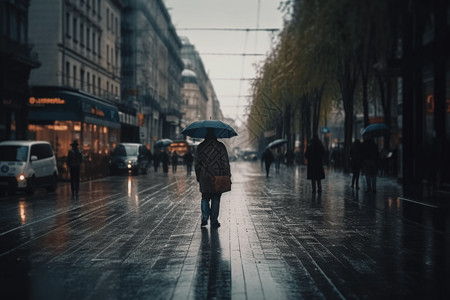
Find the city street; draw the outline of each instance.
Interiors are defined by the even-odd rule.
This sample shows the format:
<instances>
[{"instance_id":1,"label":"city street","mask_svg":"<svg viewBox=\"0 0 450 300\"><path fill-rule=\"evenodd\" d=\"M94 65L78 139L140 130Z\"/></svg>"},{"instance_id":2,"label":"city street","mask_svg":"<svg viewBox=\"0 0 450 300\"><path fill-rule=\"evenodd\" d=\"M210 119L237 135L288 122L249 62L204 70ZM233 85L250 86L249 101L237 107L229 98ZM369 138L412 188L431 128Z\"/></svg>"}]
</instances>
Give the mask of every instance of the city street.
<instances>
[{"instance_id":1,"label":"city street","mask_svg":"<svg viewBox=\"0 0 450 300\"><path fill-rule=\"evenodd\" d=\"M283 168L278 175L273 167L267 179L259 162L232 162L232 191L222 195L220 217L221 228L200 227L200 193L194 174L187 176L184 166L179 166L177 174L149 171L147 175L109 177L81 183L79 199L71 200L69 182L61 182L55 194L39 189L33 197L22 194L0 197L0 299L287 299L418 299L447 299L450 295L450 240L448 208L421 204L402 198L401 186L392 178L378 178L377 194L350 189L350 175L332 171L327 172L322 194L312 194L310 184L306 179L306 167Z\"/></svg>"}]
</instances>

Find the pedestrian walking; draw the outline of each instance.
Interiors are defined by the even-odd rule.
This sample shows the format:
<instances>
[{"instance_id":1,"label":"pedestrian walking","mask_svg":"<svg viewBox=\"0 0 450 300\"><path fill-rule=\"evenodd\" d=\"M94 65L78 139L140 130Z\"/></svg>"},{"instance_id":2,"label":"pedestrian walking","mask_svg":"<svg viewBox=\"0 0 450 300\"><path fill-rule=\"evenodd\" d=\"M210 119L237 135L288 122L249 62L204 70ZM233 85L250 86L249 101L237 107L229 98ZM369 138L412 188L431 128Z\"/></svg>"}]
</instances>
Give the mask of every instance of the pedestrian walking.
<instances>
[{"instance_id":1,"label":"pedestrian walking","mask_svg":"<svg viewBox=\"0 0 450 300\"><path fill-rule=\"evenodd\" d=\"M157 172L159 167L160 161L160 155L157 150L155 150L153 156L153 162L155 174Z\"/></svg>"},{"instance_id":2,"label":"pedestrian walking","mask_svg":"<svg viewBox=\"0 0 450 300\"><path fill-rule=\"evenodd\" d=\"M177 169L178 161L178 155L176 151L175 150L172 154L171 161L172 159L172 169L173 173L176 173Z\"/></svg>"},{"instance_id":3,"label":"pedestrian walking","mask_svg":"<svg viewBox=\"0 0 450 300\"><path fill-rule=\"evenodd\" d=\"M276 174L279 174L280 172L281 161L283 160L283 154L280 147L276 150L275 159L275 164L276 170Z\"/></svg>"},{"instance_id":4,"label":"pedestrian walking","mask_svg":"<svg viewBox=\"0 0 450 300\"><path fill-rule=\"evenodd\" d=\"M270 168L273 161L274 161L274 157L272 152L269 147L263 153L261 159L261 163L265 162L266 178L270 177L269 176Z\"/></svg>"},{"instance_id":5,"label":"pedestrian walking","mask_svg":"<svg viewBox=\"0 0 450 300\"><path fill-rule=\"evenodd\" d=\"M195 158L195 166L196 178L199 183L202 195L201 206L202 217L201 218L201 225L202 227L207 225L209 218L211 223L211 228L216 228L220 227L220 223L218 221L220 206L220 201L222 193L218 192L214 184L218 177L228 176L228 183L231 184L230 180L231 176L228 153L224 144L218 141L212 128L208 128L204 141L198 146Z\"/></svg>"},{"instance_id":6,"label":"pedestrian walking","mask_svg":"<svg viewBox=\"0 0 450 300\"><path fill-rule=\"evenodd\" d=\"M80 171L81 164L83 159L82 154L78 147L78 143L75 139L72 144L69 144L73 147L68 152L67 161L67 165L69 169L70 175L71 190L72 194L72 199L77 198L78 198L79 193Z\"/></svg>"},{"instance_id":7,"label":"pedestrian walking","mask_svg":"<svg viewBox=\"0 0 450 300\"><path fill-rule=\"evenodd\" d=\"M189 176L191 175L193 162L194 159L191 151L189 150L184 156L184 161L186 165L187 171L187 176Z\"/></svg>"},{"instance_id":8,"label":"pedestrian walking","mask_svg":"<svg viewBox=\"0 0 450 300\"><path fill-rule=\"evenodd\" d=\"M319 139L316 133L311 140L309 144L305 153L305 157L308 159L307 166L307 179L310 179L312 184L312 192L315 193L317 187L317 192L320 193L322 192L321 180L325 178L325 175L323 167L323 163L325 155L325 150L322 143Z\"/></svg>"},{"instance_id":9,"label":"pedestrian walking","mask_svg":"<svg viewBox=\"0 0 450 300\"><path fill-rule=\"evenodd\" d=\"M163 167L163 171L164 173L168 173L168 166L170 157L169 155L165 149L161 149L160 152L160 158L162 162Z\"/></svg>"},{"instance_id":10,"label":"pedestrian walking","mask_svg":"<svg viewBox=\"0 0 450 300\"><path fill-rule=\"evenodd\" d=\"M366 178L367 188L366 192L371 192L376 193L376 181L378 169L377 165L379 158L378 146L377 145L370 136L365 136L362 145L362 168Z\"/></svg>"},{"instance_id":11,"label":"pedestrian walking","mask_svg":"<svg viewBox=\"0 0 450 300\"><path fill-rule=\"evenodd\" d=\"M361 168L362 161L361 152L361 143L359 139L356 139L351 146L350 149L349 157L350 163L352 170L352 181L351 188L355 188L355 184L356 185L356 189L359 189L359 180Z\"/></svg>"}]
</instances>

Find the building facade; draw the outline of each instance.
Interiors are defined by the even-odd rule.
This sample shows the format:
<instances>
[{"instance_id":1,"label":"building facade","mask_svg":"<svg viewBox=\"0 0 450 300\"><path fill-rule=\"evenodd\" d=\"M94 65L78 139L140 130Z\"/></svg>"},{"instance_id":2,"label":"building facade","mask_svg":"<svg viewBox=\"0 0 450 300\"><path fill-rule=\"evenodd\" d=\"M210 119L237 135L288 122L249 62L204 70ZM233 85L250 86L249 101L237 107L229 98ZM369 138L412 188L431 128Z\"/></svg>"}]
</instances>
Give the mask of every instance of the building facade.
<instances>
[{"instance_id":1,"label":"building facade","mask_svg":"<svg viewBox=\"0 0 450 300\"><path fill-rule=\"evenodd\" d=\"M28 81L31 69L39 67L40 63L37 57L37 53L31 51L32 48L28 41L28 24L29 1L0 1L0 78L0 141L14 139L27 139L28 113L27 101L30 96L30 91Z\"/></svg>"},{"instance_id":2,"label":"building facade","mask_svg":"<svg viewBox=\"0 0 450 300\"><path fill-rule=\"evenodd\" d=\"M156 140L163 138L173 138L179 132L181 101L181 74L183 65L180 56L181 44L170 17L163 1L159 0L146 1L142 0L131 0L126 3L123 14L122 27L122 64L122 100L125 105L136 110L139 125L138 132L140 142L152 146Z\"/></svg>"},{"instance_id":3,"label":"building facade","mask_svg":"<svg viewBox=\"0 0 450 300\"><path fill-rule=\"evenodd\" d=\"M442 0L435 0L419 3L413 0L406 0L404 9L401 16L401 55L390 68L399 72L399 89L401 110L399 124L402 128L403 185L405 194L409 196L419 195L426 190L425 186L432 186L437 193L448 201L450 197L450 56L450 5L448 1Z\"/></svg>"},{"instance_id":4,"label":"building facade","mask_svg":"<svg viewBox=\"0 0 450 300\"><path fill-rule=\"evenodd\" d=\"M40 0L31 2L29 16L29 37L42 61L41 67L33 71L30 76L30 84L32 88L32 94L28 101L29 113L29 138L43 140L51 142L58 158L58 164L62 177L69 176L64 162L72 141L78 140L87 162L82 172L83 178L93 178L106 175L108 170L108 156L120 139L120 121L117 108L120 103L120 77L121 55L120 44L121 34L120 27L123 2L119 0L88 0L84 1L66 0L60 1ZM130 123L137 122L131 118Z\"/></svg>"}]
</instances>

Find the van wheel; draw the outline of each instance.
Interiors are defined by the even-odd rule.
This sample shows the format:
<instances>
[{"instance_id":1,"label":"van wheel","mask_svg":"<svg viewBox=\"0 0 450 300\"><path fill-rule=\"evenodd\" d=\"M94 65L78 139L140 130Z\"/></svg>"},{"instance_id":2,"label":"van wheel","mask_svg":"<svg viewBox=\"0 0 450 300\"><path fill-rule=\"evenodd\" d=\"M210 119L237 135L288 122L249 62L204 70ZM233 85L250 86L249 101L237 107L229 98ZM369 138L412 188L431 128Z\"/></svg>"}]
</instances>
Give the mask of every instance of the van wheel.
<instances>
[{"instance_id":1,"label":"van wheel","mask_svg":"<svg viewBox=\"0 0 450 300\"><path fill-rule=\"evenodd\" d=\"M36 184L34 175L30 180L28 186L26 190L26 193L29 195L34 195L36 188Z\"/></svg>"},{"instance_id":2,"label":"van wheel","mask_svg":"<svg viewBox=\"0 0 450 300\"><path fill-rule=\"evenodd\" d=\"M46 188L48 192L52 192L56 191L58 182L56 174L55 173L52 177L51 182L51 184Z\"/></svg>"}]
</instances>

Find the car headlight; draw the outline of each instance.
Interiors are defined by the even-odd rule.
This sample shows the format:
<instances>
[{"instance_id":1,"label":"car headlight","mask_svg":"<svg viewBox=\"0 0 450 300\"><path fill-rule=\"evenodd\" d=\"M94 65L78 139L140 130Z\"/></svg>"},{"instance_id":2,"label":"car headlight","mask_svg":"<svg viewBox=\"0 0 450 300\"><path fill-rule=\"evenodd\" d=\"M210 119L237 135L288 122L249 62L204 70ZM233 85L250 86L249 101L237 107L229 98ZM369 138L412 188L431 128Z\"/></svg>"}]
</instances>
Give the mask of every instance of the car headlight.
<instances>
[{"instance_id":1,"label":"car headlight","mask_svg":"<svg viewBox=\"0 0 450 300\"><path fill-rule=\"evenodd\" d=\"M21 181L25 181L26 180L26 176L24 174L20 174L18 177L18 180Z\"/></svg>"}]
</instances>

